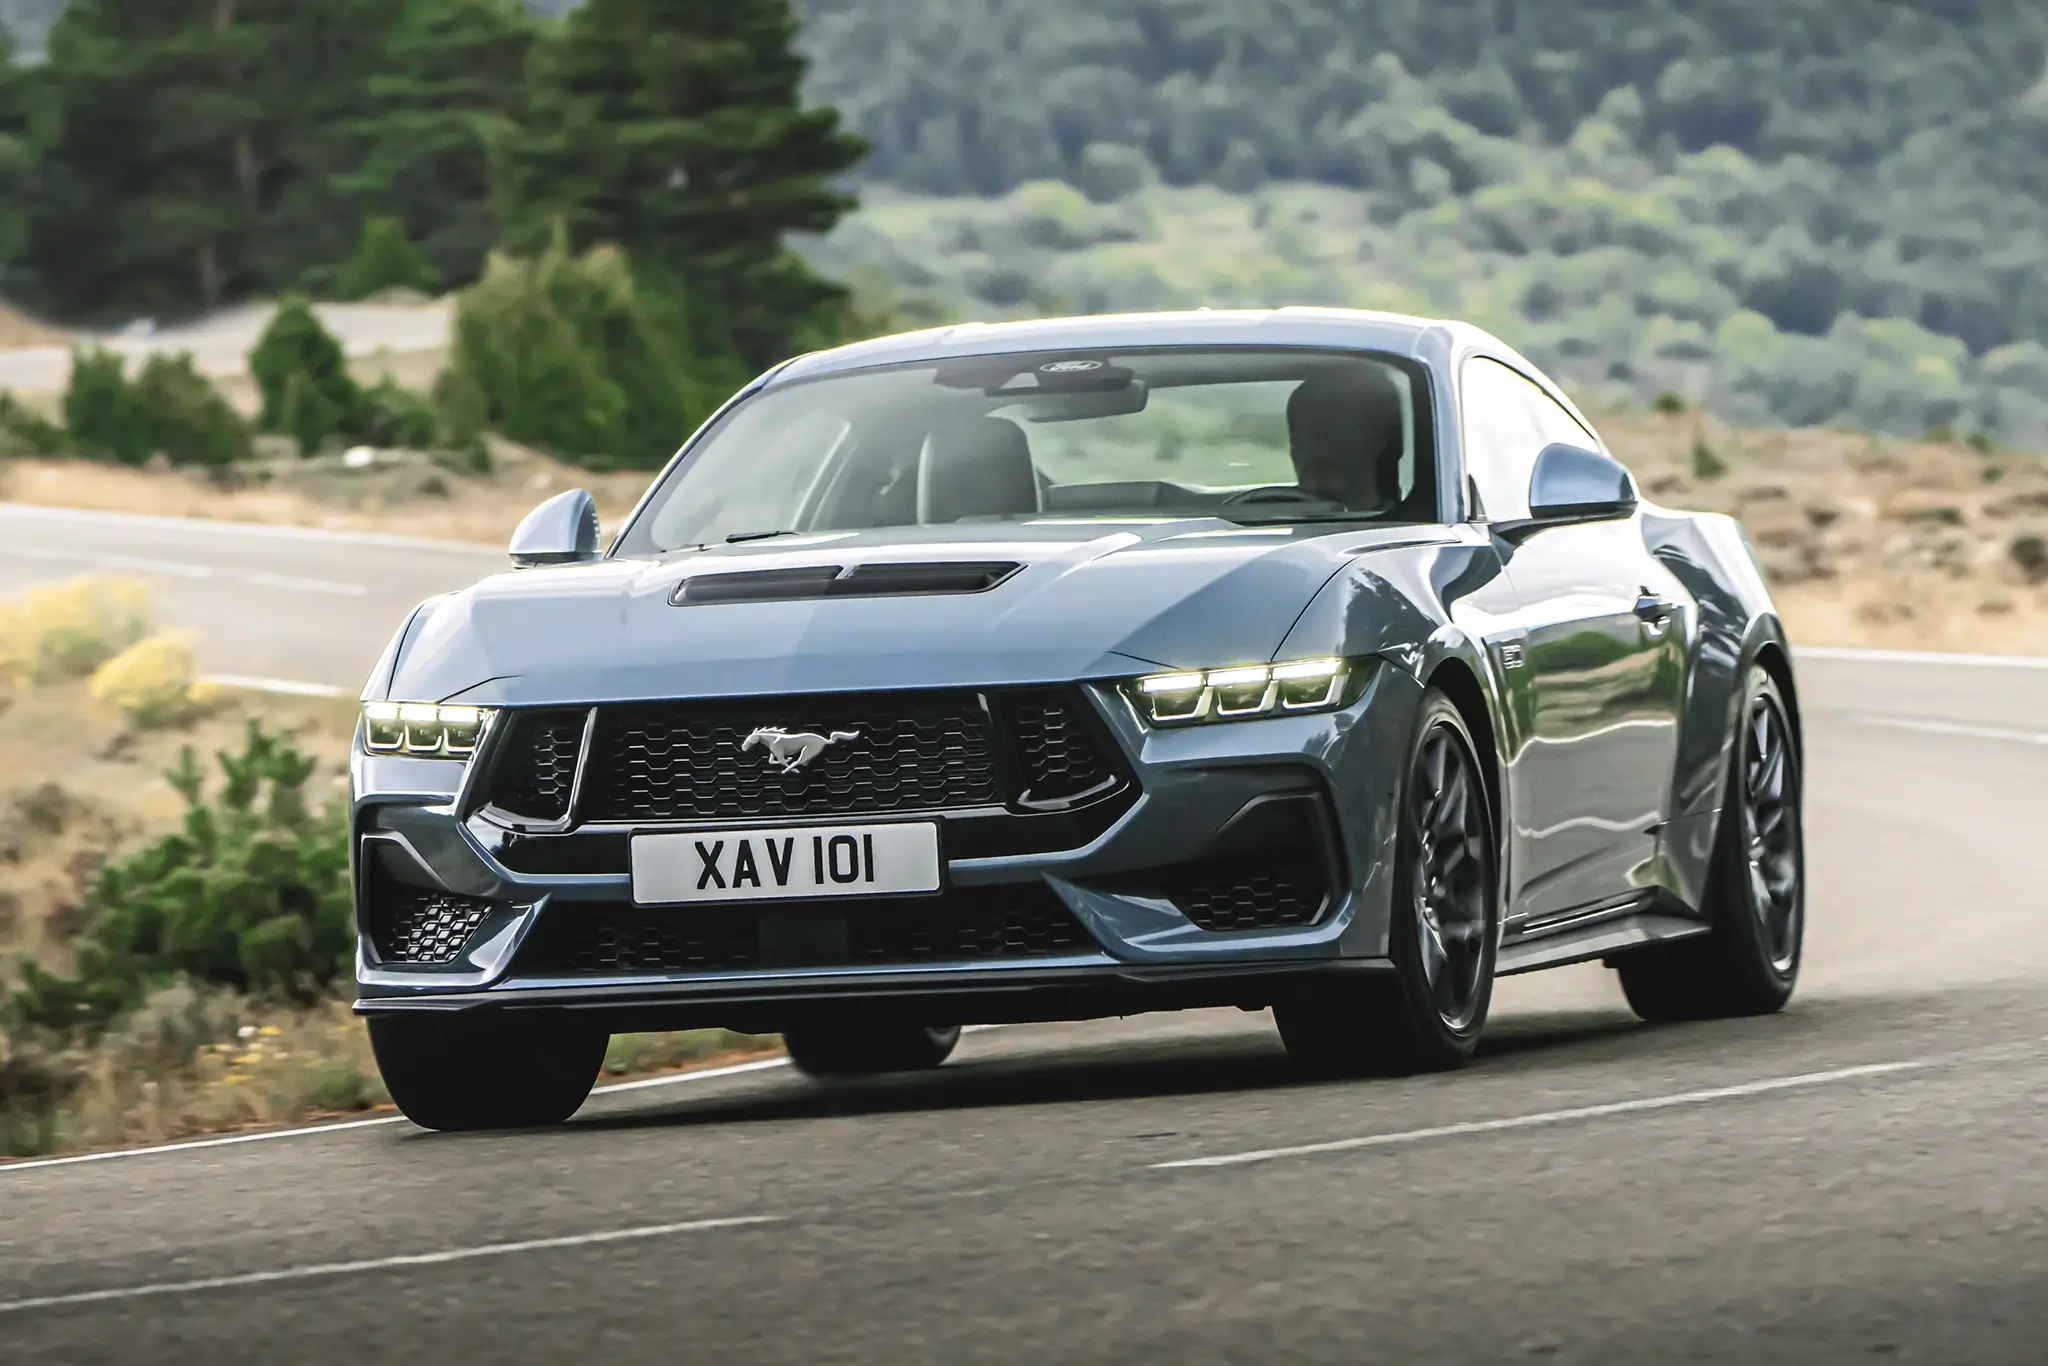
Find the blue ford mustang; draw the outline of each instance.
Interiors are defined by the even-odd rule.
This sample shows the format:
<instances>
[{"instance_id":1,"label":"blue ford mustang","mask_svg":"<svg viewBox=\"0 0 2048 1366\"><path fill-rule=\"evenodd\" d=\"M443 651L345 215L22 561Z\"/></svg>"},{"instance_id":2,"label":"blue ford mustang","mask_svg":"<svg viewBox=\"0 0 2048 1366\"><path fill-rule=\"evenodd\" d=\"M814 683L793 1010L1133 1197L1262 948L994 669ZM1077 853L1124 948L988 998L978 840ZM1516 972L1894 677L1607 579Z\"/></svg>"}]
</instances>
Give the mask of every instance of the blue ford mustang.
<instances>
[{"instance_id":1,"label":"blue ford mustang","mask_svg":"<svg viewBox=\"0 0 2048 1366\"><path fill-rule=\"evenodd\" d=\"M1289 1052L1320 1071L1449 1069L1472 1054L1497 975L1598 958L1615 967L1637 1012L1658 1019L1773 1012L1794 988L1803 924L1799 722L1788 647L1751 551L1732 520L1652 507L1558 387L1497 339L1462 324L1332 309L1281 309L963 325L886 338L788 361L738 394L665 468L606 549L582 492L544 503L514 535L511 572L421 605L393 638L367 686L353 772L359 999L389 1091L409 1116L436 1129L557 1123L588 1095L609 1032L711 1026L783 1034L795 1064L816 1076L937 1066L966 1023L1077 1019L1190 1007L1272 1008Z\"/></svg>"}]
</instances>

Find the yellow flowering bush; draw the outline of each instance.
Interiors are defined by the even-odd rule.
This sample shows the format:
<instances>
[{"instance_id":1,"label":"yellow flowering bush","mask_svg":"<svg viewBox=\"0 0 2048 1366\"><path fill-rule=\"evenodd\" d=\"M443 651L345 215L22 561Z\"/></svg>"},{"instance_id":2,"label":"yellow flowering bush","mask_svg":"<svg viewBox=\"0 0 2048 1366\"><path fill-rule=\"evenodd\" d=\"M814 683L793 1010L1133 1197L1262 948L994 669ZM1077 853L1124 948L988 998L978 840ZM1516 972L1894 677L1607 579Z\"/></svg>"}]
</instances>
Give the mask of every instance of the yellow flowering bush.
<instances>
[{"instance_id":1,"label":"yellow flowering bush","mask_svg":"<svg viewBox=\"0 0 2048 1366\"><path fill-rule=\"evenodd\" d=\"M144 728L184 724L206 711L218 698L218 688L195 679L194 632L166 631L141 639L99 666L88 685L92 697L121 709L136 726Z\"/></svg>"},{"instance_id":2,"label":"yellow flowering bush","mask_svg":"<svg viewBox=\"0 0 2048 1366\"><path fill-rule=\"evenodd\" d=\"M34 587L16 599L0 602L0 678L19 686L86 676L142 638L148 630L148 589L134 579L96 577Z\"/></svg>"}]
</instances>

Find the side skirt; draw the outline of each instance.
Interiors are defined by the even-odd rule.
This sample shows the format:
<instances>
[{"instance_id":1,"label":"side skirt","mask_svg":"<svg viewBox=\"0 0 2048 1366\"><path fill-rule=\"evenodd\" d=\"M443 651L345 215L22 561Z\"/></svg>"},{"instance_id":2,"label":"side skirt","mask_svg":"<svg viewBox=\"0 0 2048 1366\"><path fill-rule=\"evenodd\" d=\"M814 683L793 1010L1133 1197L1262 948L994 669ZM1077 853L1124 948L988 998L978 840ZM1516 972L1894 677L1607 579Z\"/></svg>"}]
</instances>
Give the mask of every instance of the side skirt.
<instances>
[{"instance_id":1,"label":"side skirt","mask_svg":"<svg viewBox=\"0 0 2048 1366\"><path fill-rule=\"evenodd\" d=\"M1700 920L1655 909L1624 908L1588 921L1500 947L1495 975L1504 976L1614 956L1707 933L1712 926Z\"/></svg>"}]
</instances>

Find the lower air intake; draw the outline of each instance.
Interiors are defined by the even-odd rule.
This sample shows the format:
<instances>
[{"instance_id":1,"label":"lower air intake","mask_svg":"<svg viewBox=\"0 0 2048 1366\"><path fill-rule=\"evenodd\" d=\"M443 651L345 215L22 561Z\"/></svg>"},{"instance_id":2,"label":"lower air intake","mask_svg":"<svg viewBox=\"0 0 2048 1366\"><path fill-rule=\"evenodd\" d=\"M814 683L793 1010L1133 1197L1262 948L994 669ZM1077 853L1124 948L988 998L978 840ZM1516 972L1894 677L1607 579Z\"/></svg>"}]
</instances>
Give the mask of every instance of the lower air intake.
<instances>
[{"instance_id":1,"label":"lower air intake","mask_svg":"<svg viewBox=\"0 0 2048 1366\"><path fill-rule=\"evenodd\" d=\"M498 903L486 900L398 885L380 877L376 883L370 910L372 940L381 958L388 963L428 965L447 964L457 959Z\"/></svg>"}]
</instances>

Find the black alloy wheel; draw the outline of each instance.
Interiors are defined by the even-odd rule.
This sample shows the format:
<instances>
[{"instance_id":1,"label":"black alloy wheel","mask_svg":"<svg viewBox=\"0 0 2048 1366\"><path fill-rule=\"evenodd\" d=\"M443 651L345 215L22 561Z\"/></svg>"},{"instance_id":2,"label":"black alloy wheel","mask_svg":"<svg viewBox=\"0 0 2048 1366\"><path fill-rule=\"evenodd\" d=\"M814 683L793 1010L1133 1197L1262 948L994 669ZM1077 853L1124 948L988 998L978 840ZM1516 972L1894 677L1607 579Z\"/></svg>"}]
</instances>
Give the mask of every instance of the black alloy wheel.
<instances>
[{"instance_id":1,"label":"black alloy wheel","mask_svg":"<svg viewBox=\"0 0 2048 1366\"><path fill-rule=\"evenodd\" d=\"M1790 969L1799 953L1803 907L1802 856L1797 766L1786 716L1774 692L1762 691L1752 698L1744 735L1742 820L1751 907L1757 916L1772 968L1781 973Z\"/></svg>"},{"instance_id":2,"label":"black alloy wheel","mask_svg":"<svg viewBox=\"0 0 2048 1366\"><path fill-rule=\"evenodd\" d=\"M1275 1005L1276 1020L1289 1054L1312 1071L1343 1075L1398 1075L1462 1067L1475 1049L1490 1003L1499 931L1499 856L1492 808L1478 753L1462 715L1444 694L1431 689L1423 698L1402 791L1388 934L1390 972L1329 978Z\"/></svg>"},{"instance_id":3,"label":"black alloy wheel","mask_svg":"<svg viewBox=\"0 0 2048 1366\"><path fill-rule=\"evenodd\" d=\"M1749 666L1730 744L1727 789L1701 910L1712 927L1705 933L1676 943L1632 952L1613 961L1631 1008L1646 1021L1680 1021L1770 1014L1783 1008L1795 988L1802 955L1805 920L1802 752L1782 688L1765 668Z\"/></svg>"},{"instance_id":4,"label":"black alloy wheel","mask_svg":"<svg viewBox=\"0 0 2048 1366\"><path fill-rule=\"evenodd\" d=\"M1445 1027L1458 1031L1470 1026L1481 1001L1489 965L1487 943L1496 888L1483 782L1468 744L1461 734L1442 724L1426 735L1409 793L1408 816L1416 849L1409 892L1415 918L1418 957L1431 1004Z\"/></svg>"}]
</instances>

